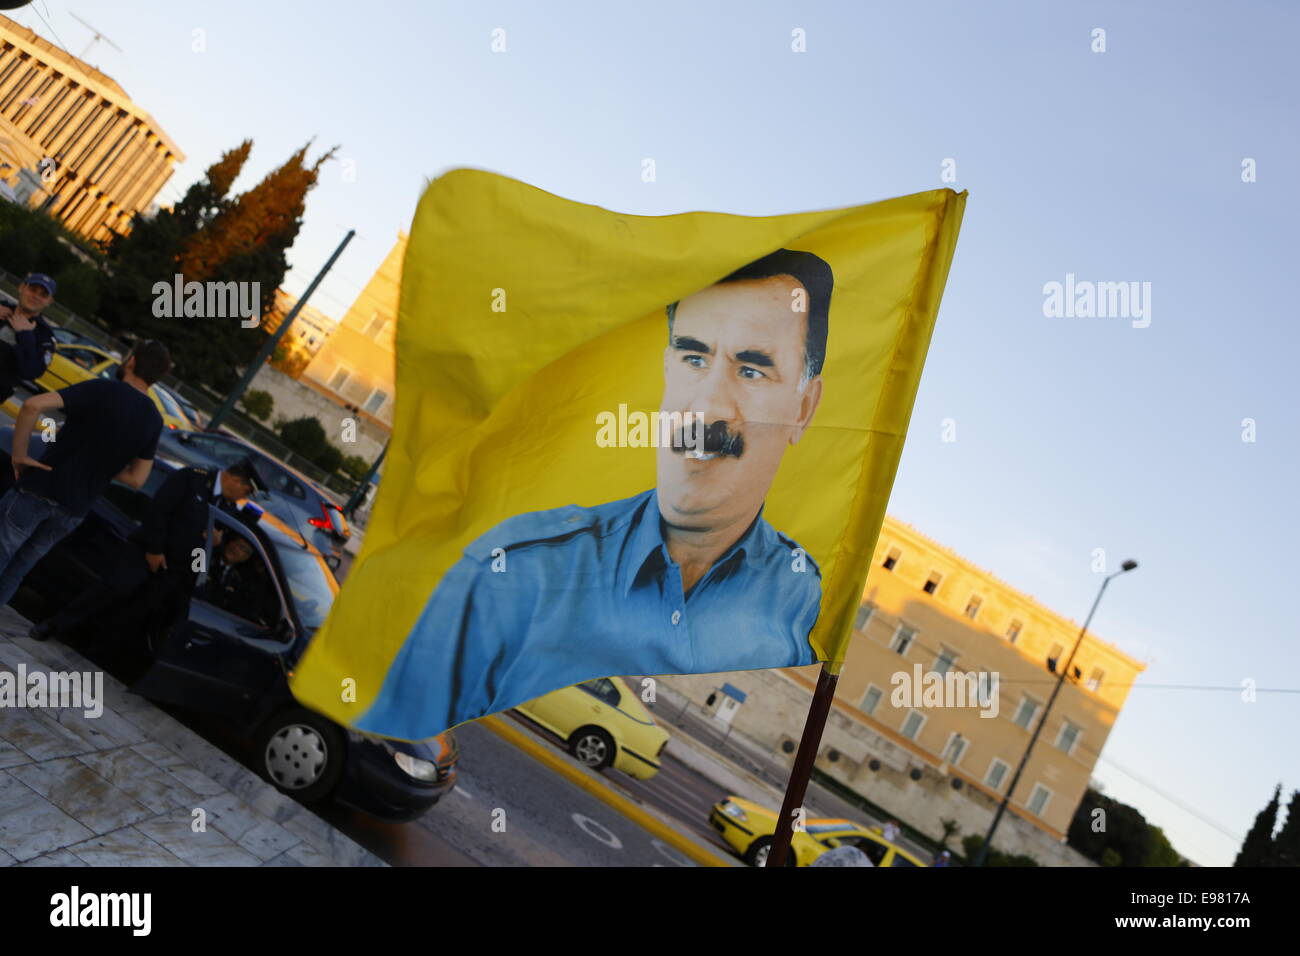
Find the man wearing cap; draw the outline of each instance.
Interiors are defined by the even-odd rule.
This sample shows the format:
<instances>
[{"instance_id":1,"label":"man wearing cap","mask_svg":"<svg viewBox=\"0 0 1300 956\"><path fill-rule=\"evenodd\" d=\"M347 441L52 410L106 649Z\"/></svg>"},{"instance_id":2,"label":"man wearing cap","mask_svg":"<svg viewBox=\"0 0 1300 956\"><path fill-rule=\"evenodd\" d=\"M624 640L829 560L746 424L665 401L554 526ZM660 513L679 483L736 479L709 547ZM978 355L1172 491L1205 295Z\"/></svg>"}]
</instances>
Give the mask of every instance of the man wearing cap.
<instances>
[{"instance_id":1,"label":"man wearing cap","mask_svg":"<svg viewBox=\"0 0 1300 956\"><path fill-rule=\"evenodd\" d=\"M35 380L44 373L55 351L55 337L41 312L51 304L57 287L55 281L46 274L32 273L18 286L18 301L13 305L0 303L0 402L7 400L13 393L18 382L25 380Z\"/></svg>"},{"instance_id":2,"label":"man wearing cap","mask_svg":"<svg viewBox=\"0 0 1300 956\"><path fill-rule=\"evenodd\" d=\"M195 561L204 548L209 515L209 504L238 517L237 502L264 486L251 459L246 456L221 470L192 467L175 471L162 483L141 524L129 539L136 549L129 559L110 569L102 581L62 608L56 615L32 627L29 636L39 641L67 633L112 608L126 613L133 625L170 624L173 616L187 601L197 576Z\"/></svg>"}]
</instances>

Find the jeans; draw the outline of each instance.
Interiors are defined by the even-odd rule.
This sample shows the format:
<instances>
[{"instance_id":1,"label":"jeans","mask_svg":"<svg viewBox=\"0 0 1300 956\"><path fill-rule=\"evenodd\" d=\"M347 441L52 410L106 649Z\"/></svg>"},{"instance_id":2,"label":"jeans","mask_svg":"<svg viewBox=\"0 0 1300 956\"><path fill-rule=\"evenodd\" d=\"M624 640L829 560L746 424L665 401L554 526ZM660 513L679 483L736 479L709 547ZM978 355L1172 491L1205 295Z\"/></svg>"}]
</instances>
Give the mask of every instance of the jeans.
<instances>
[{"instance_id":1,"label":"jeans","mask_svg":"<svg viewBox=\"0 0 1300 956\"><path fill-rule=\"evenodd\" d=\"M82 516L73 515L55 502L14 487L0 497L0 605L8 604L31 569L55 544L73 531L82 522Z\"/></svg>"}]
</instances>

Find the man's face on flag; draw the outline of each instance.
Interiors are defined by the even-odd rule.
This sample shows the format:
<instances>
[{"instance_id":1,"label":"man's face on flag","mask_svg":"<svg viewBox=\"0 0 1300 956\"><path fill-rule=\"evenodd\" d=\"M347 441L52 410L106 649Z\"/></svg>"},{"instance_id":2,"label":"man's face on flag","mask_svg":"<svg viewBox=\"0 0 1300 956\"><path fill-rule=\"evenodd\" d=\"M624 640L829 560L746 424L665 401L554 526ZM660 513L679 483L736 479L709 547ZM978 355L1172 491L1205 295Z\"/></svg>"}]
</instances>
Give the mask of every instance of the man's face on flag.
<instances>
[{"instance_id":1,"label":"man's face on flag","mask_svg":"<svg viewBox=\"0 0 1300 956\"><path fill-rule=\"evenodd\" d=\"M789 275L715 285L682 300L677 306L665 359L665 384L661 412L698 415L704 421L703 448L687 449L660 446L657 455L657 492L661 512L668 525L691 530L709 530L753 517L769 490L787 446L798 441L816 409L822 391L820 375L803 384L807 311L796 311L796 303L807 303L801 285Z\"/></svg>"}]
</instances>

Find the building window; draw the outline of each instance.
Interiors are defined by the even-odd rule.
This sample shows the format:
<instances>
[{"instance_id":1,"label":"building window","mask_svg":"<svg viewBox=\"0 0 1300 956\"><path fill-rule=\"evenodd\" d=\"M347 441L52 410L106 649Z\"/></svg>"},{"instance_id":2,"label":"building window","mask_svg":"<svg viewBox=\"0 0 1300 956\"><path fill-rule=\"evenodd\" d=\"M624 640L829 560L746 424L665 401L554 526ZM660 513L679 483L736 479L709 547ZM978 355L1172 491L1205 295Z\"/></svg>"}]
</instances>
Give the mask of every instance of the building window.
<instances>
[{"instance_id":1,"label":"building window","mask_svg":"<svg viewBox=\"0 0 1300 956\"><path fill-rule=\"evenodd\" d=\"M915 740L921 729L926 719L924 715L920 712L915 710L910 710L902 726L901 732L904 737L910 740Z\"/></svg>"},{"instance_id":2,"label":"building window","mask_svg":"<svg viewBox=\"0 0 1300 956\"><path fill-rule=\"evenodd\" d=\"M1036 784L1031 794L1027 807L1029 811L1037 816L1042 817L1050 801L1052 795L1051 791L1040 784Z\"/></svg>"},{"instance_id":3,"label":"building window","mask_svg":"<svg viewBox=\"0 0 1300 956\"><path fill-rule=\"evenodd\" d=\"M916 630L905 625L900 625L890 643L890 649L895 651L900 655L905 656L916 634Z\"/></svg>"},{"instance_id":4,"label":"building window","mask_svg":"<svg viewBox=\"0 0 1300 956\"><path fill-rule=\"evenodd\" d=\"M942 675L947 673L952 667L958 655L957 652L949 648L941 646L932 669L936 673Z\"/></svg>"},{"instance_id":5,"label":"building window","mask_svg":"<svg viewBox=\"0 0 1300 956\"><path fill-rule=\"evenodd\" d=\"M366 337L378 340L388 324L388 318L376 310L367 324L363 332Z\"/></svg>"},{"instance_id":6,"label":"building window","mask_svg":"<svg viewBox=\"0 0 1300 956\"><path fill-rule=\"evenodd\" d=\"M972 594L965 609L965 615L972 620L975 619L982 604L982 598Z\"/></svg>"},{"instance_id":7,"label":"building window","mask_svg":"<svg viewBox=\"0 0 1300 956\"><path fill-rule=\"evenodd\" d=\"M898 561L901 556L901 552L896 548L891 548L888 552L882 564L885 569L891 571L896 567Z\"/></svg>"},{"instance_id":8,"label":"building window","mask_svg":"<svg viewBox=\"0 0 1300 956\"><path fill-rule=\"evenodd\" d=\"M855 618L854 628L859 631L864 630L876 607L870 602L865 602L860 605Z\"/></svg>"},{"instance_id":9,"label":"building window","mask_svg":"<svg viewBox=\"0 0 1300 956\"><path fill-rule=\"evenodd\" d=\"M882 690L874 685L871 685L864 696L862 704L862 708L863 712L870 716L875 714L874 712L883 696Z\"/></svg>"},{"instance_id":10,"label":"building window","mask_svg":"<svg viewBox=\"0 0 1300 956\"><path fill-rule=\"evenodd\" d=\"M1104 670L1100 668L1093 668L1086 685L1088 689L1095 692L1099 690L1105 674Z\"/></svg>"},{"instance_id":11,"label":"building window","mask_svg":"<svg viewBox=\"0 0 1300 956\"><path fill-rule=\"evenodd\" d=\"M339 366L329 381L327 388L339 394L350 376L350 371L343 366Z\"/></svg>"},{"instance_id":12,"label":"building window","mask_svg":"<svg viewBox=\"0 0 1300 956\"><path fill-rule=\"evenodd\" d=\"M1009 624L1006 633L1006 637L1010 643L1015 644L1023 626L1021 621L1014 619Z\"/></svg>"},{"instance_id":13,"label":"building window","mask_svg":"<svg viewBox=\"0 0 1300 956\"><path fill-rule=\"evenodd\" d=\"M1055 745L1059 749L1068 754L1072 754L1073 749L1082 731L1081 727L1065 719L1060 729Z\"/></svg>"},{"instance_id":14,"label":"building window","mask_svg":"<svg viewBox=\"0 0 1300 956\"><path fill-rule=\"evenodd\" d=\"M995 791L999 791L1010 769L1008 764L998 758L994 758L991 763L985 778L985 782L989 787Z\"/></svg>"},{"instance_id":15,"label":"building window","mask_svg":"<svg viewBox=\"0 0 1300 956\"><path fill-rule=\"evenodd\" d=\"M1038 703L1026 695L1022 697L1013 720L1016 725L1028 730L1038 709Z\"/></svg>"},{"instance_id":16,"label":"building window","mask_svg":"<svg viewBox=\"0 0 1300 956\"><path fill-rule=\"evenodd\" d=\"M942 754L941 759L946 762L954 765L958 764L966 748L968 742L959 734L954 732L950 736Z\"/></svg>"},{"instance_id":17,"label":"building window","mask_svg":"<svg viewBox=\"0 0 1300 956\"><path fill-rule=\"evenodd\" d=\"M1048 670L1054 673L1057 672L1058 665L1064 652L1064 647L1059 642L1052 645L1047 655L1046 665Z\"/></svg>"},{"instance_id":18,"label":"building window","mask_svg":"<svg viewBox=\"0 0 1300 956\"><path fill-rule=\"evenodd\" d=\"M364 410L372 414L377 412L383 406L387 399L386 393L379 389L375 389L364 405Z\"/></svg>"},{"instance_id":19,"label":"building window","mask_svg":"<svg viewBox=\"0 0 1300 956\"><path fill-rule=\"evenodd\" d=\"M923 587L924 592L934 595L938 586L942 579L942 575L937 572L931 572L927 581Z\"/></svg>"}]
</instances>

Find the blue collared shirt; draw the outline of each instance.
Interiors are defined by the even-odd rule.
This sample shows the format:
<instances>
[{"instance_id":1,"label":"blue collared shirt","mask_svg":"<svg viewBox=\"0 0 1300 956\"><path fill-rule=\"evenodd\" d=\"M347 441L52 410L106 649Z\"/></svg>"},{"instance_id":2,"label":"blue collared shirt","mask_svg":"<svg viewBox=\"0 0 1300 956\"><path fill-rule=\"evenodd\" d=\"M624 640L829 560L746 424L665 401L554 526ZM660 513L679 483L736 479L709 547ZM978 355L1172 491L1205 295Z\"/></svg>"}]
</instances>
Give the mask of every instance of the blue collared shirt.
<instances>
[{"instance_id":1,"label":"blue collared shirt","mask_svg":"<svg viewBox=\"0 0 1300 956\"><path fill-rule=\"evenodd\" d=\"M440 582L391 666L378 696L355 726L360 730L408 740L428 738L460 723L513 707L556 689L609 675L703 673L812 664L816 658L807 639L820 611L820 570L795 542L774 530L759 513L748 530L684 596L680 569L666 550L655 490L588 509L574 506L514 516L474 541Z\"/></svg>"}]
</instances>

